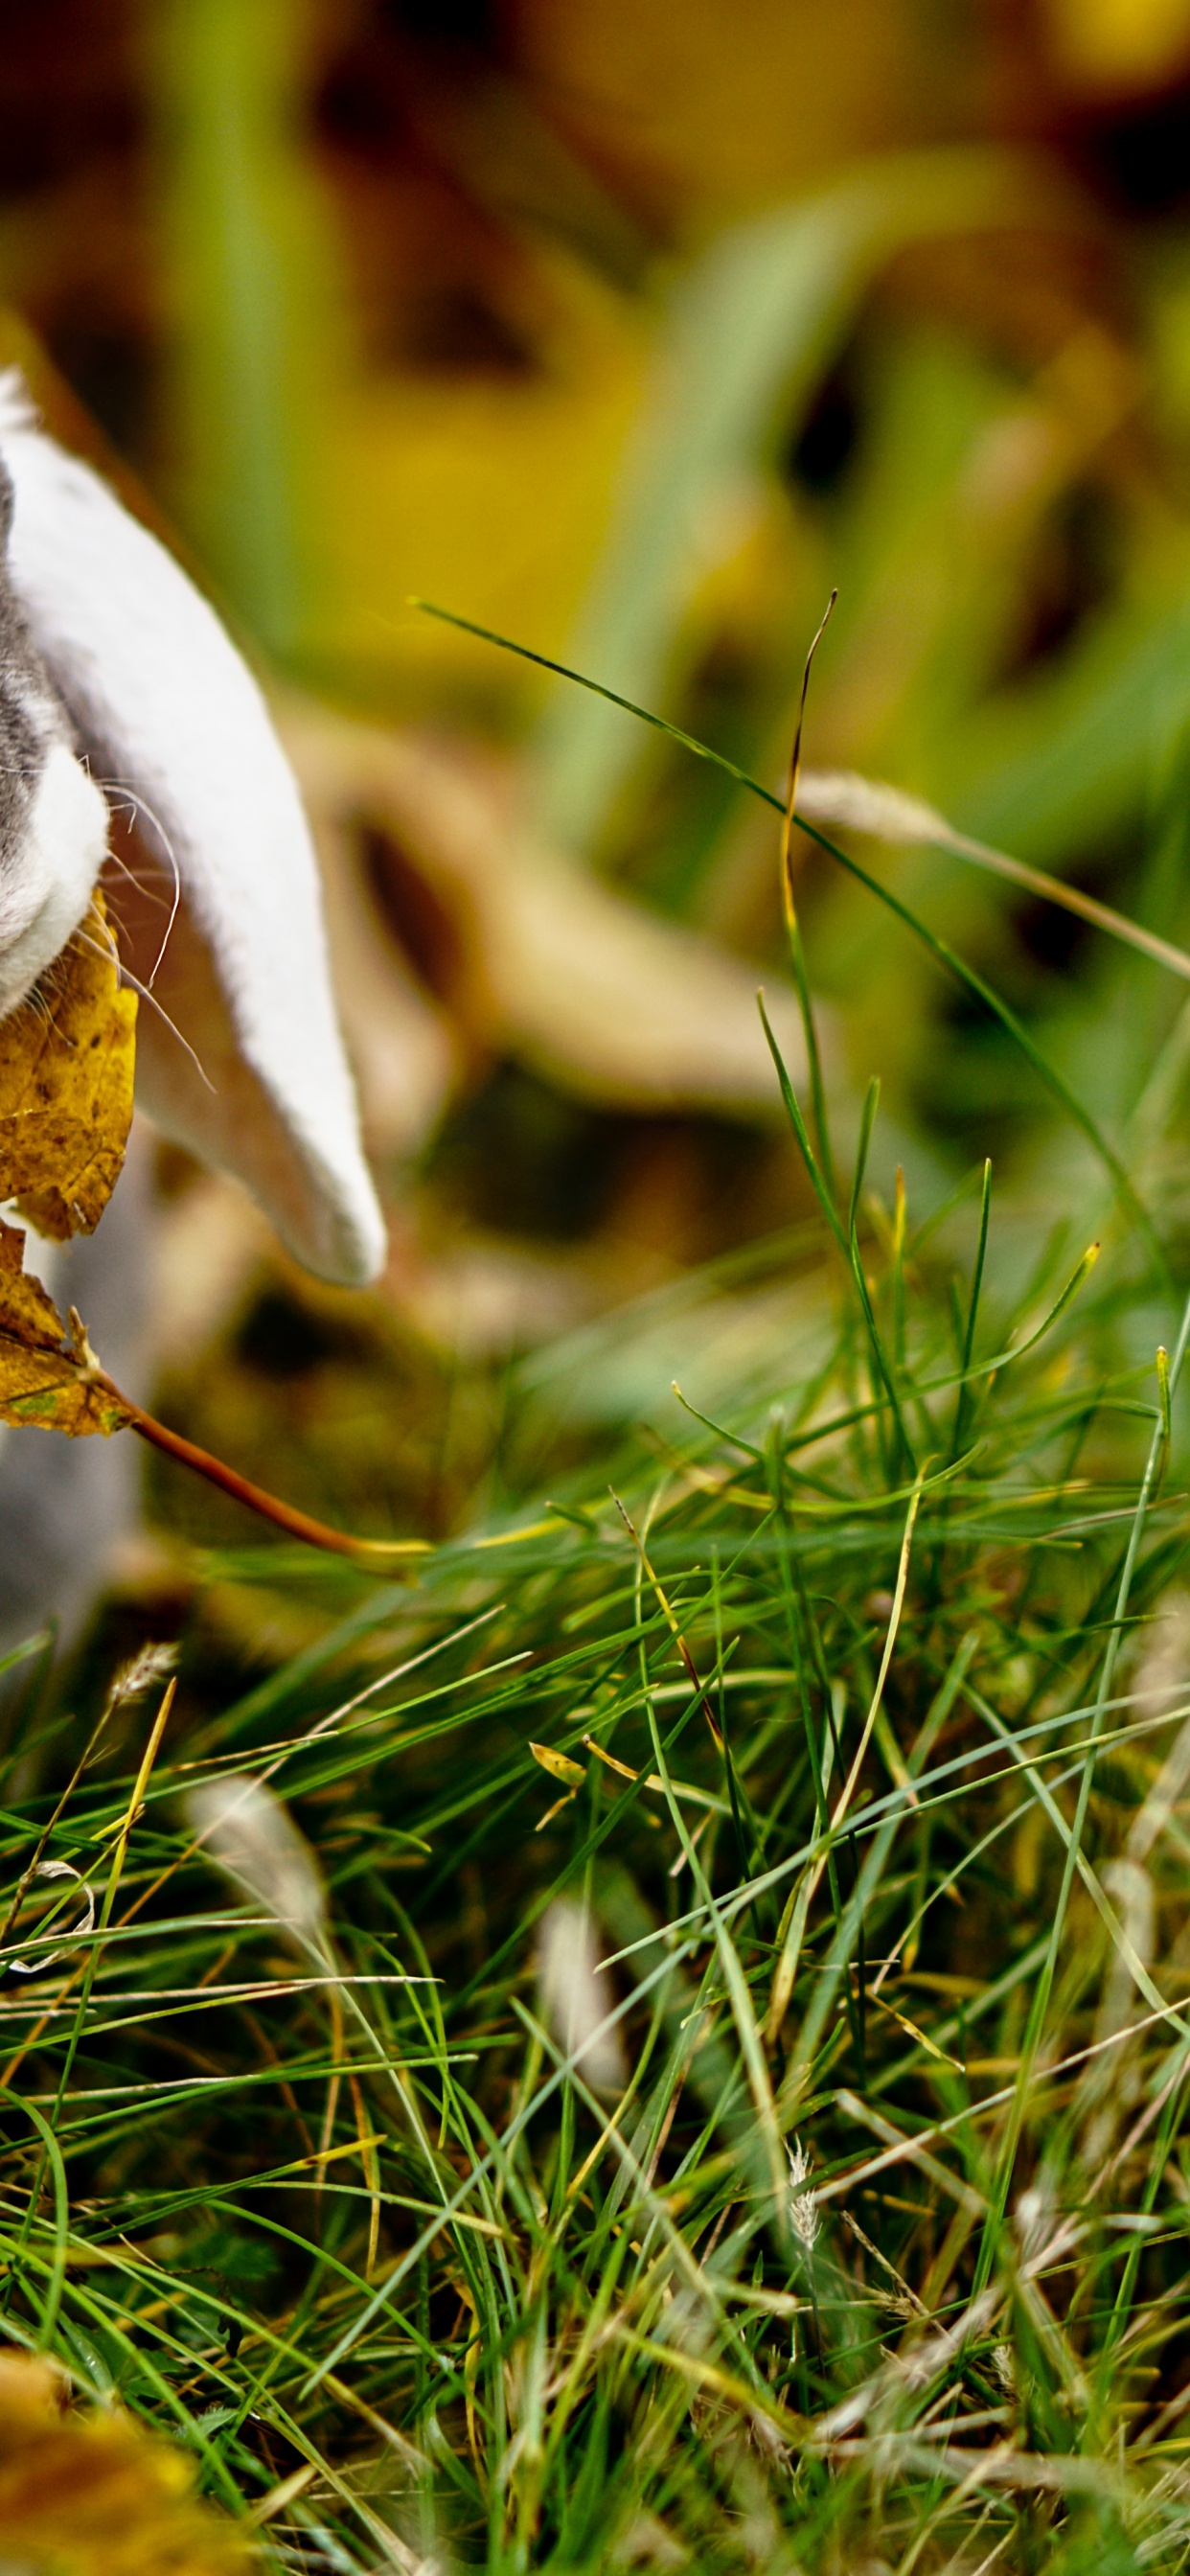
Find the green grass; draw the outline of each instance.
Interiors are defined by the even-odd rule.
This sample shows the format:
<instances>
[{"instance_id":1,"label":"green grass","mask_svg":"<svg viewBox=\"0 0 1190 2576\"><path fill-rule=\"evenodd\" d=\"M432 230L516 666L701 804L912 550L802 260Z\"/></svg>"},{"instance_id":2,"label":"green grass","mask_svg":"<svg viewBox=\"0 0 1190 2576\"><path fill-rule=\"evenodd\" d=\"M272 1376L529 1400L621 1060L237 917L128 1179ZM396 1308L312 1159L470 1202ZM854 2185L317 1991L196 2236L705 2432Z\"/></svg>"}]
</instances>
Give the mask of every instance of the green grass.
<instances>
[{"instance_id":1,"label":"green grass","mask_svg":"<svg viewBox=\"0 0 1190 2576\"><path fill-rule=\"evenodd\" d=\"M908 1151L1011 1153L1017 1185L989 1214L977 1170L947 1211L873 1200L860 1169L834 1190L812 1099L794 1101L818 1219L521 1366L505 1403L468 1381L434 1527L447 1528L492 1414L483 1509L401 1586L270 1549L207 1554L211 1592L259 1615L190 1625L164 1739L125 1838L162 1685L110 1707L60 1695L34 1656L8 1677L0 1764L0 1884L13 1892L42 1855L86 1880L32 1878L0 1949L41 1972L0 1982L0 2289L7 2335L57 2351L81 2390L122 2399L197 2452L205 2485L290 2568L853 2571L1179 2568L1190 2554L1185 2297L1190 2055L1190 1652L1184 1438L1155 1353L1180 1333L1187 1030L1153 976L1039 968L1013 917L918 858L864 868L814 835L803 896L818 982L844 1007L853 1052L879 1056ZM1020 216L1019 173L943 158L891 164L715 245L690 282L641 449L643 477L573 647L624 695L666 685L691 725L719 629L690 598L689 526L760 476L782 616L748 606L749 655L730 650L718 802L676 771L688 730L636 766L628 728L589 694L555 702L536 758L553 827L696 921L733 880L742 797L783 755L804 626L842 568L843 595L817 684L850 757L937 797L969 829L1090 880L1180 936L1185 683L1180 250L1146 285L1144 363L1173 422L1167 453L1072 457L1011 534L970 507L991 442L1019 424L1020 378L969 319L893 329L871 287L896 241ZM195 528L255 630L307 670L323 617L300 504L331 385L293 401L332 283L304 173L275 157L272 38L228 56L210 7L166 79L192 139L174 170L169 305L178 318L181 447L203 492L265 493L266 506ZM323 1508L383 1515L431 1482L434 1389L394 1393L391 1484L364 1398L322 1444L341 1480ZM1067 499L1103 510L1119 568L1065 650L1016 670ZM256 1807L250 1881L229 1886L195 1847L187 1793L244 1774L264 1779L315 1855L304 1878ZM560 1901L585 1911L606 1955L603 2066L574 2048L538 1965L566 1936ZM840 352L863 394L856 457L825 496L776 477ZM305 1648L243 1673L225 1639L270 1627ZM898 601L896 686L870 692L871 646ZM66 1891L77 1932L57 1960L45 1909ZM1081 1136L1031 1123L1043 1087ZM249 157L224 150L229 96Z\"/></svg>"},{"instance_id":2,"label":"green grass","mask_svg":"<svg viewBox=\"0 0 1190 2576\"><path fill-rule=\"evenodd\" d=\"M0 1810L5 1885L44 1856L82 1874L97 1918L72 1880L32 1878L6 1934L0 2009L0 2260L6 2334L58 2352L80 2388L123 2400L197 2450L210 2492L262 2521L277 2566L592 2570L1181 2566L1190 2551L1184 2420L1190 1915L1181 1793L1190 1774L1190 1616L1177 1590L1187 1531L1161 1378L1126 1342L1144 1283L1126 1237L1090 1277L1061 1228L1023 1263L1020 1215L999 1231L979 1177L927 1224L859 1189L814 1232L584 1336L568 1354L571 1380L681 1336L697 1293L734 1337L725 1423L656 1393L653 1428L612 1443L553 1493L437 1550L406 1586L327 1571L321 1639L227 1706L192 1653L138 1812L124 1834L163 1683L112 1704L79 1776L80 1729L26 1663L13 1671ZM196 1847L186 1794L245 1773L266 1781L314 1855L286 1890L270 1809L255 1807L233 1884ZM586 1914L605 1951L602 2057L541 1984L542 1924L561 1898ZM266 1549L210 1570L316 1599L308 1562ZM65 1949L37 1972L36 1923L67 1889ZM513 1403L542 1424L550 1394L526 1383ZM717 1380L710 1336L689 1399Z\"/></svg>"}]
</instances>

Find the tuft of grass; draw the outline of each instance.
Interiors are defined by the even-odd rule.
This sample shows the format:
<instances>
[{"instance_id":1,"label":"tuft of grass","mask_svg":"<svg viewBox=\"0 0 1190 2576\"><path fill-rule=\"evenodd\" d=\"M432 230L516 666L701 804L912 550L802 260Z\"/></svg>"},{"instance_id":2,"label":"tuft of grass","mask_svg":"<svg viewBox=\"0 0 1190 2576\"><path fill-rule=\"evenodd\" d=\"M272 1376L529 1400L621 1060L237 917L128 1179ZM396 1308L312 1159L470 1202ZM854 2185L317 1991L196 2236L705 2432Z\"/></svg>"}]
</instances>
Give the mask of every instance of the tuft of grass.
<instances>
[{"instance_id":1,"label":"tuft of grass","mask_svg":"<svg viewBox=\"0 0 1190 2576\"><path fill-rule=\"evenodd\" d=\"M1190 1776L1190 1599L1181 1590L1187 1511L1169 1467L1185 1326L1160 1364L1120 1353L1125 1251L1094 1272L1060 1230L1030 1265L999 1259L987 1177L924 1225L861 1185L837 1203L786 1076L787 1106L822 1206L777 1330L770 1254L732 1267L734 1358L555 1490L440 1548L402 1585L331 1570L321 1634L228 1706L183 1651L175 1700L153 1661L114 1683L85 1741L28 1656L9 1671L0 1838L8 1917L0 1936L0 2285L5 2331L195 2449L210 2493L259 2530L266 2564L297 2569L797 2570L1180 2566L1190 2550L1184 2419L1190 1925L1182 1796ZM275 1549L211 1568L283 1587L291 1561ZM621 1317L569 1355L590 1374L633 1337Z\"/></svg>"}]
</instances>

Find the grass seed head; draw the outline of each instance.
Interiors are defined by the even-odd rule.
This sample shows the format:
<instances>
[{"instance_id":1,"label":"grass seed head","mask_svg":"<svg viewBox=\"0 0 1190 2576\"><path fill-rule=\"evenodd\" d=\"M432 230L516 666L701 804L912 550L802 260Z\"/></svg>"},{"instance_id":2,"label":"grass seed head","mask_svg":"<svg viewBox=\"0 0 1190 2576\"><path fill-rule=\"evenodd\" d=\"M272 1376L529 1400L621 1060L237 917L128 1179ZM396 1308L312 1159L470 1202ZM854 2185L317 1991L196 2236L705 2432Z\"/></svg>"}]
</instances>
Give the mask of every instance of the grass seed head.
<instances>
[{"instance_id":1,"label":"grass seed head","mask_svg":"<svg viewBox=\"0 0 1190 2576\"><path fill-rule=\"evenodd\" d=\"M812 2169L812 2159L798 2140L787 2150L790 2172L790 2220L796 2234L808 2252L813 2246L821 2228L821 2215L814 2193L805 2187Z\"/></svg>"}]
</instances>

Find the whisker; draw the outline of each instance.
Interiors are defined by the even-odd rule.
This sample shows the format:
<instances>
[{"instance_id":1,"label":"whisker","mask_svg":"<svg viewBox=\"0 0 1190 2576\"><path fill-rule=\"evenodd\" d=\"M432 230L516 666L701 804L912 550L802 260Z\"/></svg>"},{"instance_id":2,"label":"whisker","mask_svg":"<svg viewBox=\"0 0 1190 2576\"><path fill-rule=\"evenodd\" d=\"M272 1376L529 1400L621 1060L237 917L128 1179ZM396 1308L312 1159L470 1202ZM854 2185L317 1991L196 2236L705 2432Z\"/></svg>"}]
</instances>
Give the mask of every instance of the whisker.
<instances>
[{"instance_id":1,"label":"whisker","mask_svg":"<svg viewBox=\"0 0 1190 2576\"><path fill-rule=\"evenodd\" d=\"M125 798L132 813L143 817L155 830L169 865L173 880L173 894L169 917L157 956L147 984L150 992L165 955L180 904L182 889L179 865L169 835L160 818L146 799L124 782L100 778L95 782L108 796ZM125 870L131 876L133 871Z\"/></svg>"},{"instance_id":2,"label":"whisker","mask_svg":"<svg viewBox=\"0 0 1190 2576\"><path fill-rule=\"evenodd\" d=\"M117 902L110 892L106 892L106 910L109 923L117 933L122 932L128 936L128 926L120 910Z\"/></svg>"},{"instance_id":3,"label":"whisker","mask_svg":"<svg viewBox=\"0 0 1190 2576\"><path fill-rule=\"evenodd\" d=\"M164 906L170 899L161 889L159 876L151 870L143 874L134 869L117 851L109 849L105 865L118 870L121 876L148 900Z\"/></svg>"},{"instance_id":4,"label":"whisker","mask_svg":"<svg viewBox=\"0 0 1190 2576\"><path fill-rule=\"evenodd\" d=\"M216 1097L216 1087L207 1074L194 1048L179 1029L151 989L141 982L123 960L117 956L116 961L119 975L139 996L153 1008L191 1060L206 1088ZM81 931L77 934L82 944L101 957L110 954Z\"/></svg>"}]
</instances>

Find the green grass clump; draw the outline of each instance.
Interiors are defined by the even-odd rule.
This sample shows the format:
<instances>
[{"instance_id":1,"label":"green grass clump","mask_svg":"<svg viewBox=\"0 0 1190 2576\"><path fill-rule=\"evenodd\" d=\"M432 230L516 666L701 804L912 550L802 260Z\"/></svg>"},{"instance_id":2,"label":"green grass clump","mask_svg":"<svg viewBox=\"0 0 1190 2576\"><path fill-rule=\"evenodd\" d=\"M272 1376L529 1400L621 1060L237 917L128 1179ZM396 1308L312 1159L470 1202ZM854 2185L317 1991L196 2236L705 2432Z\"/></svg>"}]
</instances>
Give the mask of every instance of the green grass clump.
<instances>
[{"instance_id":1,"label":"green grass clump","mask_svg":"<svg viewBox=\"0 0 1190 2576\"><path fill-rule=\"evenodd\" d=\"M1190 1775L1190 1603L1178 1589L1187 1519L1169 1464L1177 1365L1120 1360L1127 1246L1096 1271L1056 1239L1011 1290L982 1187L918 1230L861 1186L837 1205L790 1099L823 1199L822 1231L783 1248L786 1307L775 1308L772 1256L717 1283L736 1390L723 1425L681 1405L555 1497L437 1550L408 1585L370 1588L352 1572L321 1639L227 1707L188 1665L158 1742L163 1673L150 1662L112 1688L80 1762L77 1727L29 1688L14 1704L4 1765L0 2233L4 2330L195 2447L209 2491L258 2523L269 2563L297 2569L854 2569L1177 2566L1190 2549L1184 2398L1190 1915L1181 1797ZM633 1339L623 1317L605 1330L603 1361Z\"/></svg>"}]
</instances>

